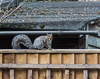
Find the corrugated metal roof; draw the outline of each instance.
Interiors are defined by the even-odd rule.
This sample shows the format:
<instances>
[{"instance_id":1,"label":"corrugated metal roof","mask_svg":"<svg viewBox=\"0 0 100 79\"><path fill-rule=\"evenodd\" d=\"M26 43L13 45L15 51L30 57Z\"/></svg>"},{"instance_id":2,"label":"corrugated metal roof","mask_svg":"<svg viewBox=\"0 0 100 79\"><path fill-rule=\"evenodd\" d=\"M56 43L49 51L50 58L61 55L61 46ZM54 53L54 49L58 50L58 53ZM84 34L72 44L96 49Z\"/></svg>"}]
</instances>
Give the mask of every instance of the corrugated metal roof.
<instances>
[{"instance_id":1,"label":"corrugated metal roof","mask_svg":"<svg viewBox=\"0 0 100 79\"><path fill-rule=\"evenodd\" d=\"M85 28L87 24L88 23L89 23L93 20L95 22L99 22L100 14L100 2L28 2L24 4L19 10L4 21L4 25L3 26L1 25L0 27L20 29L25 29L42 30L85 30ZM43 29L42 27L43 25Z\"/></svg>"}]
</instances>

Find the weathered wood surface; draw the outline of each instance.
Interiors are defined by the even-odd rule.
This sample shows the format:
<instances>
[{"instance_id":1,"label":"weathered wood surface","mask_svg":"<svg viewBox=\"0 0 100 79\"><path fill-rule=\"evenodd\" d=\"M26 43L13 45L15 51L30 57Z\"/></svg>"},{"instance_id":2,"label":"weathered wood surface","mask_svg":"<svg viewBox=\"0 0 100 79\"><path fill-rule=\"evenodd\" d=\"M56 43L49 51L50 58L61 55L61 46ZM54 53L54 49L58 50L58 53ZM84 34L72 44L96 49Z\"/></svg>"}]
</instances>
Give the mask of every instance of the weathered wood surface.
<instances>
[{"instance_id":1,"label":"weathered wood surface","mask_svg":"<svg viewBox=\"0 0 100 79\"><path fill-rule=\"evenodd\" d=\"M32 69L28 69L28 79L32 79Z\"/></svg>"},{"instance_id":2,"label":"weathered wood surface","mask_svg":"<svg viewBox=\"0 0 100 79\"><path fill-rule=\"evenodd\" d=\"M2 64L2 54L0 54L0 64ZM2 79L2 69L0 69L0 79Z\"/></svg>"},{"instance_id":3,"label":"weathered wood surface","mask_svg":"<svg viewBox=\"0 0 100 79\"><path fill-rule=\"evenodd\" d=\"M95 64L93 65L98 64L98 54L87 54L86 56L87 62L86 60L87 64ZM98 71L96 69L92 70L90 68L89 73L89 77L90 79L92 78L95 79L93 78L97 79L98 77Z\"/></svg>"},{"instance_id":4,"label":"weathered wood surface","mask_svg":"<svg viewBox=\"0 0 100 79\"><path fill-rule=\"evenodd\" d=\"M56 69L60 68L60 69L64 68L75 69L100 69L100 64L0 64L0 68L17 68L15 69L19 68L23 69L24 68L36 68L34 69L39 68L43 68L46 69L44 68Z\"/></svg>"},{"instance_id":5,"label":"weathered wood surface","mask_svg":"<svg viewBox=\"0 0 100 79\"><path fill-rule=\"evenodd\" d=\"M14 69L10 69L10 79L14 79Z\"/></svg>"},{"instance_id":6,"label":"weathered wood surface","mask_svg":"<svg viewBox=\"0 0 100 79\"><path fill-rule=\"evenodd\" d=\"M51 71L52 70L48 69L46 71L46 79L51 79Z\"/></svg>"},{"instance_id":7,"label":"weathered wood surface","mask_svg":"<svg viewBox=\"0 0 100 79\"><path fill-rule=\"evenodd\" d=\"M51 64L61 64L62 62L62 54L51 54ZM51 70L52 74L51 72L52 79L62 79L62 70L58 69L53 69Z\"/></svg>"},{"instance_id":8,"label":"weathered wood surface","mask_svg":"<svg viewBox=\"0 0 100 79\"><path fill-rule=\"evenodd\" d=\"M76 61L75 64L85 64L85 54L76 54L75 57ZM75 74L76 72L76 79L83 79L83 70L77 69L79 70L76 70Z\"/></svg>"},{"instance_id":9,"label":"weathered wood surface","mask_svg":"<svg viewBox=\"0 0 100 79\"><path fill-rule=\"evenodd\" d=\"M9 52L7 53L1 53L0 56L1 61L0 68L4 71L1 74L3 78L1 79L13 79L13 78L17 79L21 78L22 79L63 79L67 78L72 79L88 79L88 78L92 79L97 79L99 77L100 79L99 73L100 75L100 70L99 72L100 66L100 57L99 52L97 53L96 51L100 51L99 49L93 49L93 51L89 49L67 49L63 51L63 49L59 49L55 50L53 49L52 51L57 53L50 53L50 51L51 50L27 50L26 49L27 52L26 53L25 50L16 50L18 53L14 53L14 54ZM14 69L13 74L12 72L13 76L11 77L10 78L11 74L11 69ZM43 53L35 53L39 51ZM44 52L46 51L49 51L49 53ZM24 52L23 53L20 53L20 51ZM31 53L28 53L28 52L29 51L31 51ZM13 49L10 50L12 50L14 51ZM61 53L62 52L64 53ZM82 53L79 53L80 52ZM86 53L83 53L84 52Z\"/></svg>"},{"instance_id":10,"label":"weathered wood surface","mask_svg":"<svg viewBox=\"0 0 100 79\"><path fill-rule=\"evenodd\" d=\"M88 70L83 70L83 79L88 79Z\"/></svg>"},{"instance_id":11,"label":"weathered wood surface","mask_svg":"<svg viewBox=\"0 0 100 79\"><path fill-rule=\"evenodd\" d=\"M65 69L65 79L69 79L69 69Z\"/></svg>"},{"instance_id":12,"label":"weathered wood surface","mask_svg":"<svg viewBox=\"0 0 100 79\"><path fill-rule=\"evenodd\" d=\"M62 64L75 64L75 55L73 54L62 54ZM70 79L75 79L75 70L71 69L69 73L69 75ZM65 70L63 70L63 79L65 79Z\"/></svg>"},{"instance_id":13,"label":"weathered wood surface","mask_svg":"<svg viewBox=\"0 0 100 79\"><path fill-rule=\"evenodd\" d=\"M3 63L7 64L11 63L14 64L15 62L14 56L15 58L14 54L3 54L2 58L3 56L3 61L2 59ZM3 78L6 79L10 79L10 69L3 69Z\"/></svg>"},{"instance_id":14,"label":"weathered wood surface","mask_svg":"<svg viewBox=\"0 0 100 79\"><path fill-rule=\"evenodd\" d=\"M38 54L27 54L27 64L38 64ZM38 79L38 69L32 69L32 76L33 74L32 78L34 79Z\"/></svg>"},{"instance_id":15,"label":"weathered wood surface","mask_svg":"<svg viewBox=\"0 0 100 79\"><path fill-rule=\"evenodd\" d=\"M50 53L51 53L55 54L53 53L57 54L66 53L70 54L73 53L79 53L80 54L85 53L83 54L88 53L100 53L100 49L59 49L45 50L36 50L32 49L34 50L26 49L18 49L20 50L12 49L0 49L0 53L20 53L21 55L21 53L25 54L25 53L29 54L33 53L34 54L40 53L44 54L47 53L45 54Z\"/></svg>"},{"instance_id":16,"label":"weathered wood surface","mask_svg":"<svg viewBox=\"0 0 100 79\"><path fill-rule=\"evenodd\" d=\"M39 56L39 60L38 63L41 64L50 64L50 54L39 54L38 58ZM39 74L38 72L39 76L39 79L45 79L46 77L46 69L39 69Z\"/></svg>"},{"instance_id":17,"label":"weathered wood surface","mask_svg":"<svg viewBox=\"0 0 100 79\"><path fill-rule=\"evenodd\" d=\"M15 79L26 79L26 69L15 69ZM16 64L20 64L18 65L22 64L26 64L26 54L16 54ZM19 68L20 68L20 67L19 66Z\"/></svg>"}]
</instances>

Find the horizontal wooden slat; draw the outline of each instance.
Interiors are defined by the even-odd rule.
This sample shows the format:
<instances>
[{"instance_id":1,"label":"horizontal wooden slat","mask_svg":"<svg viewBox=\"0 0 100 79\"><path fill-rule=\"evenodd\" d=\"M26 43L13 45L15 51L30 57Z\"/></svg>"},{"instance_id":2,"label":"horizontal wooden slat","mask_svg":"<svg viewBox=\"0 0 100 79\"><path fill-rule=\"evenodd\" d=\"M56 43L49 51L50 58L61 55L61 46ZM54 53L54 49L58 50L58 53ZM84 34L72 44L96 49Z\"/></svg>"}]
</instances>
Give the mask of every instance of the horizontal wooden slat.
<instances>
[{"instance_id":1,"label":"horizontal wooden slat","mask_svg":"<svg viewBox=\"0 0 100 79\"><path fill-rule=\"evenodd\" d=\"M0 49L0 53L47 53L45 54L50 53L54 53L52 54L57 53L57 54L60 53L60 54L63 53L81 53L79 54L84 53L100 53L100 49L58 49L46 50L42 50L28 49Z\"/></svg>"},{"instance_id":2,"label":"horizontal wooden slat","mask_svg":"<svg viewBox=\"0 0 100 79\"><path fill-rule=\"evenodd\" d=\"M0 64L0 68L60 68L73 69L100 69L100 64Z\"/></svg>"}]
</instances>

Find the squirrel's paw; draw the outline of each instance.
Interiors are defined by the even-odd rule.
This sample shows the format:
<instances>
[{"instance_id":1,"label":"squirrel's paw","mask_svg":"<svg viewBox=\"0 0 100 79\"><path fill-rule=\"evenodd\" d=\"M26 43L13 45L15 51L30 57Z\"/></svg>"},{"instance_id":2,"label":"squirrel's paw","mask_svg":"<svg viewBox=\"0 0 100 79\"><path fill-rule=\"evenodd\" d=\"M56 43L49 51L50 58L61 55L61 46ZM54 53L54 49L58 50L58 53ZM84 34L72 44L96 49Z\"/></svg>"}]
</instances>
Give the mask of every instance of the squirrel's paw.
<instances>
[{"instance_id":1,"label":"squirrel's paw","mask_svg":"<svg viewBox=\"0 0 100 79\"><path fill-rule=\"evenodd\" d=\"M53 48L48 48L48 50L51 50Z\"/></svg>"},{"instance_id":2,"label":"squirrel's paw","mask_svg":"<svg viewBox=\"0 0 100 79\"><path fill-rule=\"evenodd\" d=\"M46 50L46 48L42 48L44 49L40 49L42 50Z\"/></svg>"}]
</instances>

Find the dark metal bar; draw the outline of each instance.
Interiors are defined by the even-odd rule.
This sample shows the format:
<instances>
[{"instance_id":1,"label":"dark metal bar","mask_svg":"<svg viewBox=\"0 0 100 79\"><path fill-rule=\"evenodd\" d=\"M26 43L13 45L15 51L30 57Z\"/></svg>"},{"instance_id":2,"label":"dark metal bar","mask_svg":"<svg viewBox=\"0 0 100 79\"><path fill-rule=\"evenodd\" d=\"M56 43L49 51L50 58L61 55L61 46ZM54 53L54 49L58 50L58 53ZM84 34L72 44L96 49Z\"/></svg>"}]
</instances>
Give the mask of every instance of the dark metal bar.
<instances>
[{"instance_id":1,"label":"dark metal bar","mask_svg":"<svg viewBox=\"0 0 100 79\"><path fill-rule=\"evenodd\" d=\"M2 31L1 30L0 35L11 35L22 34L26 34L39 35L48 33L52 33L54 35L81 35L79 34L88 35L98 35L98 31Z\"/></svg>"}]
</instances>

